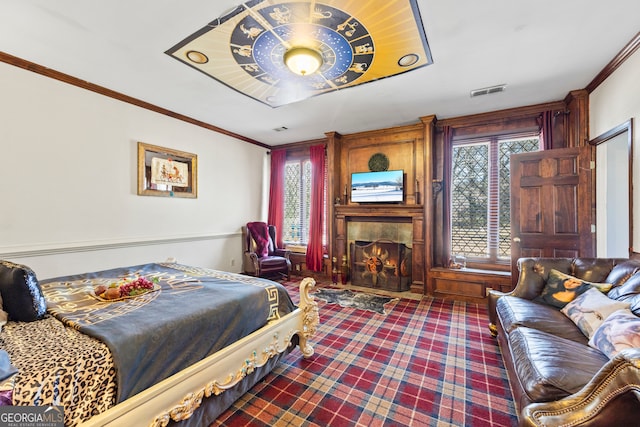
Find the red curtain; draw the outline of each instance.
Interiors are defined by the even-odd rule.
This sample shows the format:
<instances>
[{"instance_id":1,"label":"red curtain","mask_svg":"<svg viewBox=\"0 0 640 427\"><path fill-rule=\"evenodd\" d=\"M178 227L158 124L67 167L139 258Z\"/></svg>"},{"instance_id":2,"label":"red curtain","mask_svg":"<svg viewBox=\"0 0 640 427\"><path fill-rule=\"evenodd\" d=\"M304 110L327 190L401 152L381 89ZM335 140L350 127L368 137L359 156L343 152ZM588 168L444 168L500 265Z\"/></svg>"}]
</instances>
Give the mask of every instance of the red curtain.
<instances>
[{"instance_id":1,"label":"red curtain","mask_svg":"<svg viewBox=\"0 0 640 427\"><path fill-rule=\"evenodd\" d=\"M306 265L309 270L318 272L322 271L324 250L323 249L323 234L324 206L325 148L323 144L310 147L310 157L312 173L311 190L311 200L309 226L309 238L306 255Z\"/></svg>"},{"instance_id":2,"label":"red curtain","mask_svg":"<svg viewBox=\"0 0 640 427\"><path fill-rule=\"evenodd\" d=\"M553 140L552 136L553 130L553 111L544 111L538 119L538 123L540 127L540 135L543 142L543 150L553 149Z\"/></svg>"},{"instance_id":3,"label":"red curtain","mask_svg":"<svg viewBox=\"0 0 640 427\"><path fill-rule=\"evenodd\" d=\"M282 227L283 227L284 209L284 174L286 159L286 150L271 150L271 163L270 190L268 214L268 224L276 226L276 247L280 248L284 247Z\"/></svg>"},{"instance_id":4,"label":"red curtain","mask_svg":"<svg viewBox=\"0 0 640 427\"><path fill-rule=\"evenodd\" d=\"M443 126L443 174L442 193L443 215L443 249L441 262L444 267L448 266L451 253L451 202L452 162L452 158L453 146L452 142L453 132L450 126Z\"/></svg>"}]
</instances>

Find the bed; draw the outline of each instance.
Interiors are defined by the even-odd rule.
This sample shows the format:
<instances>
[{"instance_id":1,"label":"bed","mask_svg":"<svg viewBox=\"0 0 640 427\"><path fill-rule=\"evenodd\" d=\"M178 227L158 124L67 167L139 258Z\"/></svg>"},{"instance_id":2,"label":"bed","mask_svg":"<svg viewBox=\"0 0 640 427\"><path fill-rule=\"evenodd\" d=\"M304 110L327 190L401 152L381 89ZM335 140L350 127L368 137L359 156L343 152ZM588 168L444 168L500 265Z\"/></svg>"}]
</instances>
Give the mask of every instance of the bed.
<instances>
[{"instance_id":1,"label":"bed","mask_svg":"<svg viewBox=\"0 0 640 427\"><path fill-rule=\"evenodd\" d=\"M14 405L62 405L65 410L65 425L98 426L110 425L163 426L169 425L188 426L207 425L265 375L297 345L306 358L314 353L309 341L319 322L317 304L309 292L315 283L310 277L300 282L300 303L295 306L285 288L275 281L208 269L165 263L146 264L39 281L28 267L1 261L0 266L0 294L9 319L0 332L0 343L18 373L4 380L1 389L5 396L9 392ZM107 299L100 286L113 287L113 283L128 283L140 277L153 282L153 287L143 294Z\"/></svg>"}]
</instances>

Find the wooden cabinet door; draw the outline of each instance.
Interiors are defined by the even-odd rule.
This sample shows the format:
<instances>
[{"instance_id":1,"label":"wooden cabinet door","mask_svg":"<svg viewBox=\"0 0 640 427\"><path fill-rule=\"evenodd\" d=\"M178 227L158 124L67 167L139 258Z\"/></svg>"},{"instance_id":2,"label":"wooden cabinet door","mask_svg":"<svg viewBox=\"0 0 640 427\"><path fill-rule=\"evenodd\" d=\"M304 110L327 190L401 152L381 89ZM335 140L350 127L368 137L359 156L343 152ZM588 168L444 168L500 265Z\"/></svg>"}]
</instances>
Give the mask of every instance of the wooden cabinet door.
<instances>
[{"instance_id":1,"label":"wooden cabinet door","mask_svg":"<svg viewBox=\"0 0 640 427\"><path fill-rule=\"evenodd\" d=\"M538 152L515 154L511 156L511 260L512 280L515 286L518 277L517 260L521 257L590 257L594 254L592 229L592 187L591 146L547 150Z\"/></svg>"}]
</instances>

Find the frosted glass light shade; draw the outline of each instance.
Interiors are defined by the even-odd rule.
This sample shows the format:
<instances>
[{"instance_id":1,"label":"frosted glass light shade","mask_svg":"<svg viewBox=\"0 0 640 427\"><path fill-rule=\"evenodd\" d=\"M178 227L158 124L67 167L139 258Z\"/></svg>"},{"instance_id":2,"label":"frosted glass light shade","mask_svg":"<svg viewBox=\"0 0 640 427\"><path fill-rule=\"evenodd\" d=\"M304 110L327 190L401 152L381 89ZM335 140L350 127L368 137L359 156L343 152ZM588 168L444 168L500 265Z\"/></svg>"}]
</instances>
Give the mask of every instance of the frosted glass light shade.
<instances>
[{"instance_id":1,"label":"frosted glass light shade","mask_svg":"<svg viewBox=\"0 0 640 427\"><path fill-rule=\"evenodd\" d=\"M302 47L293 47L285 52L284 57L284 62L288 69L294 73L303 76L315 73L322 65L322 58L319 52L310 48Z\"/></svg>"}]
</instances>

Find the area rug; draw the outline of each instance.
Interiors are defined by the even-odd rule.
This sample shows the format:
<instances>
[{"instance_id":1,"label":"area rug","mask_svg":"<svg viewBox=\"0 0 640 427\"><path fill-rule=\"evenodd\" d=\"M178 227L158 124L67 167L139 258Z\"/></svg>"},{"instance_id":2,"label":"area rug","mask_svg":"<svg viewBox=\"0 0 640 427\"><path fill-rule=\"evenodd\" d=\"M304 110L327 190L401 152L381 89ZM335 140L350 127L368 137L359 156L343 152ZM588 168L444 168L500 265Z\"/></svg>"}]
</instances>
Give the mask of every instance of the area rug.
<instances>
[{"instance_id":1,"label":"area rug","mask_svg":"<svg viewBox=\"0 0 640 427\"><path fill-rule=\"evenodd\" d=\"M518 425L514 403L496 339L489 334L486 303L481 305L424 297L419 300L400 298L386 316L320 302L320 324L311 341L315 351L312 357L304 358L298 348L286 356L275 369L238 400L213 423L211 427L298 427L388 427L404 426L445 427L514 427ZM293 300L299 302L297 285L292 285L289 290Z\"/></svg>"},{"instance_id":2,"label":"area rug","mask_svg":"<svg viewBox=\"0 0 640 427\"><path fill-rule=\"evenodd\" d=\"M320 289L312 295L325 301L329 304L338 304L344 308L353 308L371 311L381 314L386 315L385 305L393 301L398 301L398 298L385 297L361 292L354 292L350 290L334 289Z\"/></svg>"}]
</instances>

